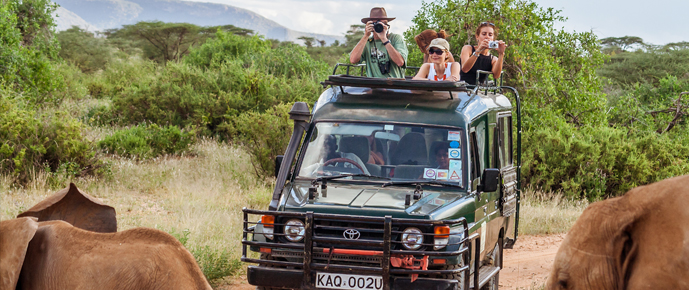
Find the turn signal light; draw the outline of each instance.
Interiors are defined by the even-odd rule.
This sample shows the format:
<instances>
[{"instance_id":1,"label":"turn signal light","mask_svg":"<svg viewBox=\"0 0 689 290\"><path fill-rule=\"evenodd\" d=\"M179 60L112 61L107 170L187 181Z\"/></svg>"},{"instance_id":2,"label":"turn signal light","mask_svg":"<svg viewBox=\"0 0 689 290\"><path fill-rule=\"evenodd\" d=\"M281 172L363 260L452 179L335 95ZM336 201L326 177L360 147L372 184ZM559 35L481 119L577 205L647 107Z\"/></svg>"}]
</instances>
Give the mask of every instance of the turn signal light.
<instances>
[{"instance_id":1,"label":"turn signal light","mask_svg":"<svg viewBox=\"0 0 689 290\"><path fill-rule=\"evenodd\" d=\"M261 224L265 227L273 227L274 225L274 216L268 215L263 215L261 218Z\"/></svg>"},{"instance_id":2,"label":"turn signal light","mask_svg":"<svg viewBox=\"0 0 689 290\"><path fill-rule=\"evenodd\" d=\"M434 228L435 238L449 238L450 228L449 226L437 226Z\"/></svg>"}]
</instances>

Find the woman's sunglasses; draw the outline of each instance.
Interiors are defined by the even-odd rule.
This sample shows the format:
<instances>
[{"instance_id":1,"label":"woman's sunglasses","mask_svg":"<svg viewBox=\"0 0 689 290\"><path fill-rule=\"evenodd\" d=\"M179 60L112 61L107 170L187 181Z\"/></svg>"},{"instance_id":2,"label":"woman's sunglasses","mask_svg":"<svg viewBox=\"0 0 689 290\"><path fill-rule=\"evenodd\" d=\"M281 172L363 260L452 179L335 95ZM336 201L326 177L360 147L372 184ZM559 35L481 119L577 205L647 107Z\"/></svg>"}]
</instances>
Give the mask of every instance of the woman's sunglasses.
<instances>
[{"instance_id":1,"label":"woman's sunglasses","mask_svg":"<svg viewBox=\"0 0 689 290\"><path fill-rule=\"evenodd\" d=\"M429 49L429 54L433 54L442 55L444 51L443 50L433 49Z\"/></svg>"},{"instance_id":2,"label":"woman's sunglasses","mask_svg":"<svg viewBox=\"0 0 689 290\"><path fill-rule=\"evenodd\" d=\"M489 22L483 22L479 25L489 25L494 27L495 25L493 23Z\"/></svg>"}]
</instances>

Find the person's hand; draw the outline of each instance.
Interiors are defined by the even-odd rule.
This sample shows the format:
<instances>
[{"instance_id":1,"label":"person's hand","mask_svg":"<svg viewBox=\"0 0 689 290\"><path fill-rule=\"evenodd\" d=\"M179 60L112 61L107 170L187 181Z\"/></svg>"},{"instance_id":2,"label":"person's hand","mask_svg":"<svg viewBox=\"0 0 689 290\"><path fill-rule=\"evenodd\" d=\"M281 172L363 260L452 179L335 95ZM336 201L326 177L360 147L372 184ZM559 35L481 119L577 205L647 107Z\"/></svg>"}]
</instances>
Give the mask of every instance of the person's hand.
<instances>
[{"instance_id":1,"label":"person's hand","mask_svg":"<svg viewBox=\"0 0 689 290\"><path fill-rule=\"evenodd\" d=\"M459 81L460 77L455 75L452 75L446 80L455 82Z\"/></svg>"},{"instance_id":2,"label":"person's hand","mask_svg":"<svg viewBox=\"0 0 689 290\"><path fill-rule=\"evenodd\" d=\"M384 23L382 23L384 28L382 32L378 33L373 30L373 32L382 42L386 42L388 40L387 38L387 34L388 26ZM373 25L370 26L373 27Z\"/></svg>"},{"instance_id":3,"label":"person's hand","mask_svg":"<svg viewBox=\"0 0 689 290\"><path fill-rule=\"evenodd\" d=\"M499 45L497 49L498 53L500 54L504 54L504 52L507 46L504 41L498 41Z\"/></svg>"},{"instance_id":4,"label":"person's hand","mask_svg":"<svg viewBox=\"0 0 689 290\"><path fill-rule=\"evenodd\" d=\"M368 39L374 31L373 25L373 21L369 21L366 23L365 30L363 37L364 39Z\"/></svg>"},{"instance_id":5,"label":"person's hand","mask_svg":"<svg viewBox=\"0 0 689 290\"><path fill-rule=\"evenodd\" d=\"M478 48L477 50L479 54L483 52L484 50L489 49L489 40L487 39L485 39L479 43Z\"/></svg>"}]
</instances>

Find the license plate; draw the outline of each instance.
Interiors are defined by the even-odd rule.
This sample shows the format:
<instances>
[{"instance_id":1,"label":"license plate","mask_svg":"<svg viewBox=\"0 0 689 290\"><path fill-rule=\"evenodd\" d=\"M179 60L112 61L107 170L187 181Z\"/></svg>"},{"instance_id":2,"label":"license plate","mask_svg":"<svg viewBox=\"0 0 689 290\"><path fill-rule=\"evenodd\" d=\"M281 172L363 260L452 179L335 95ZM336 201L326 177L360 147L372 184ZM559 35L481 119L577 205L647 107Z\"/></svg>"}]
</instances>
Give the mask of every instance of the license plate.
<instances>
[{"instance_id":1,"label":"license plate","mask_svg":"<svg viewBox=\"0 0 689 290\"><path fill-rule=\"evenodd\" d=\"M383 289L383 283L382 276L354 275L330 273L317 273L316 288L329 289Z\"/></svg>"}]
</instances>

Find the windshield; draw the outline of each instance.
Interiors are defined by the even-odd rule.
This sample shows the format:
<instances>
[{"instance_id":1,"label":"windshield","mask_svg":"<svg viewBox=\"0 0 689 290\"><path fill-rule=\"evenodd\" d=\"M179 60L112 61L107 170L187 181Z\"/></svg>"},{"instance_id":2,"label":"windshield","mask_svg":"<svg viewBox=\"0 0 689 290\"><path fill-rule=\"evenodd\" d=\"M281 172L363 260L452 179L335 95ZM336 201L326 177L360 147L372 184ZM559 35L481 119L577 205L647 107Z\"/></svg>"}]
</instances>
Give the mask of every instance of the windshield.
<instances>
[{"instance_id":1,"label":"windshield","mask_svg":"<svg viewBox=\"0 0 689 290\"><path fill-rule=\"evenodd\" d=\"M299 173L299 177L311 178L347 174L363 174L403 181L416 180L422 181L435 180L462 185L465 150L463 144L462 130L435 127L392 124L347 123L318 122L312 134L307 147Z\"/></svg>"}]
</instances>

